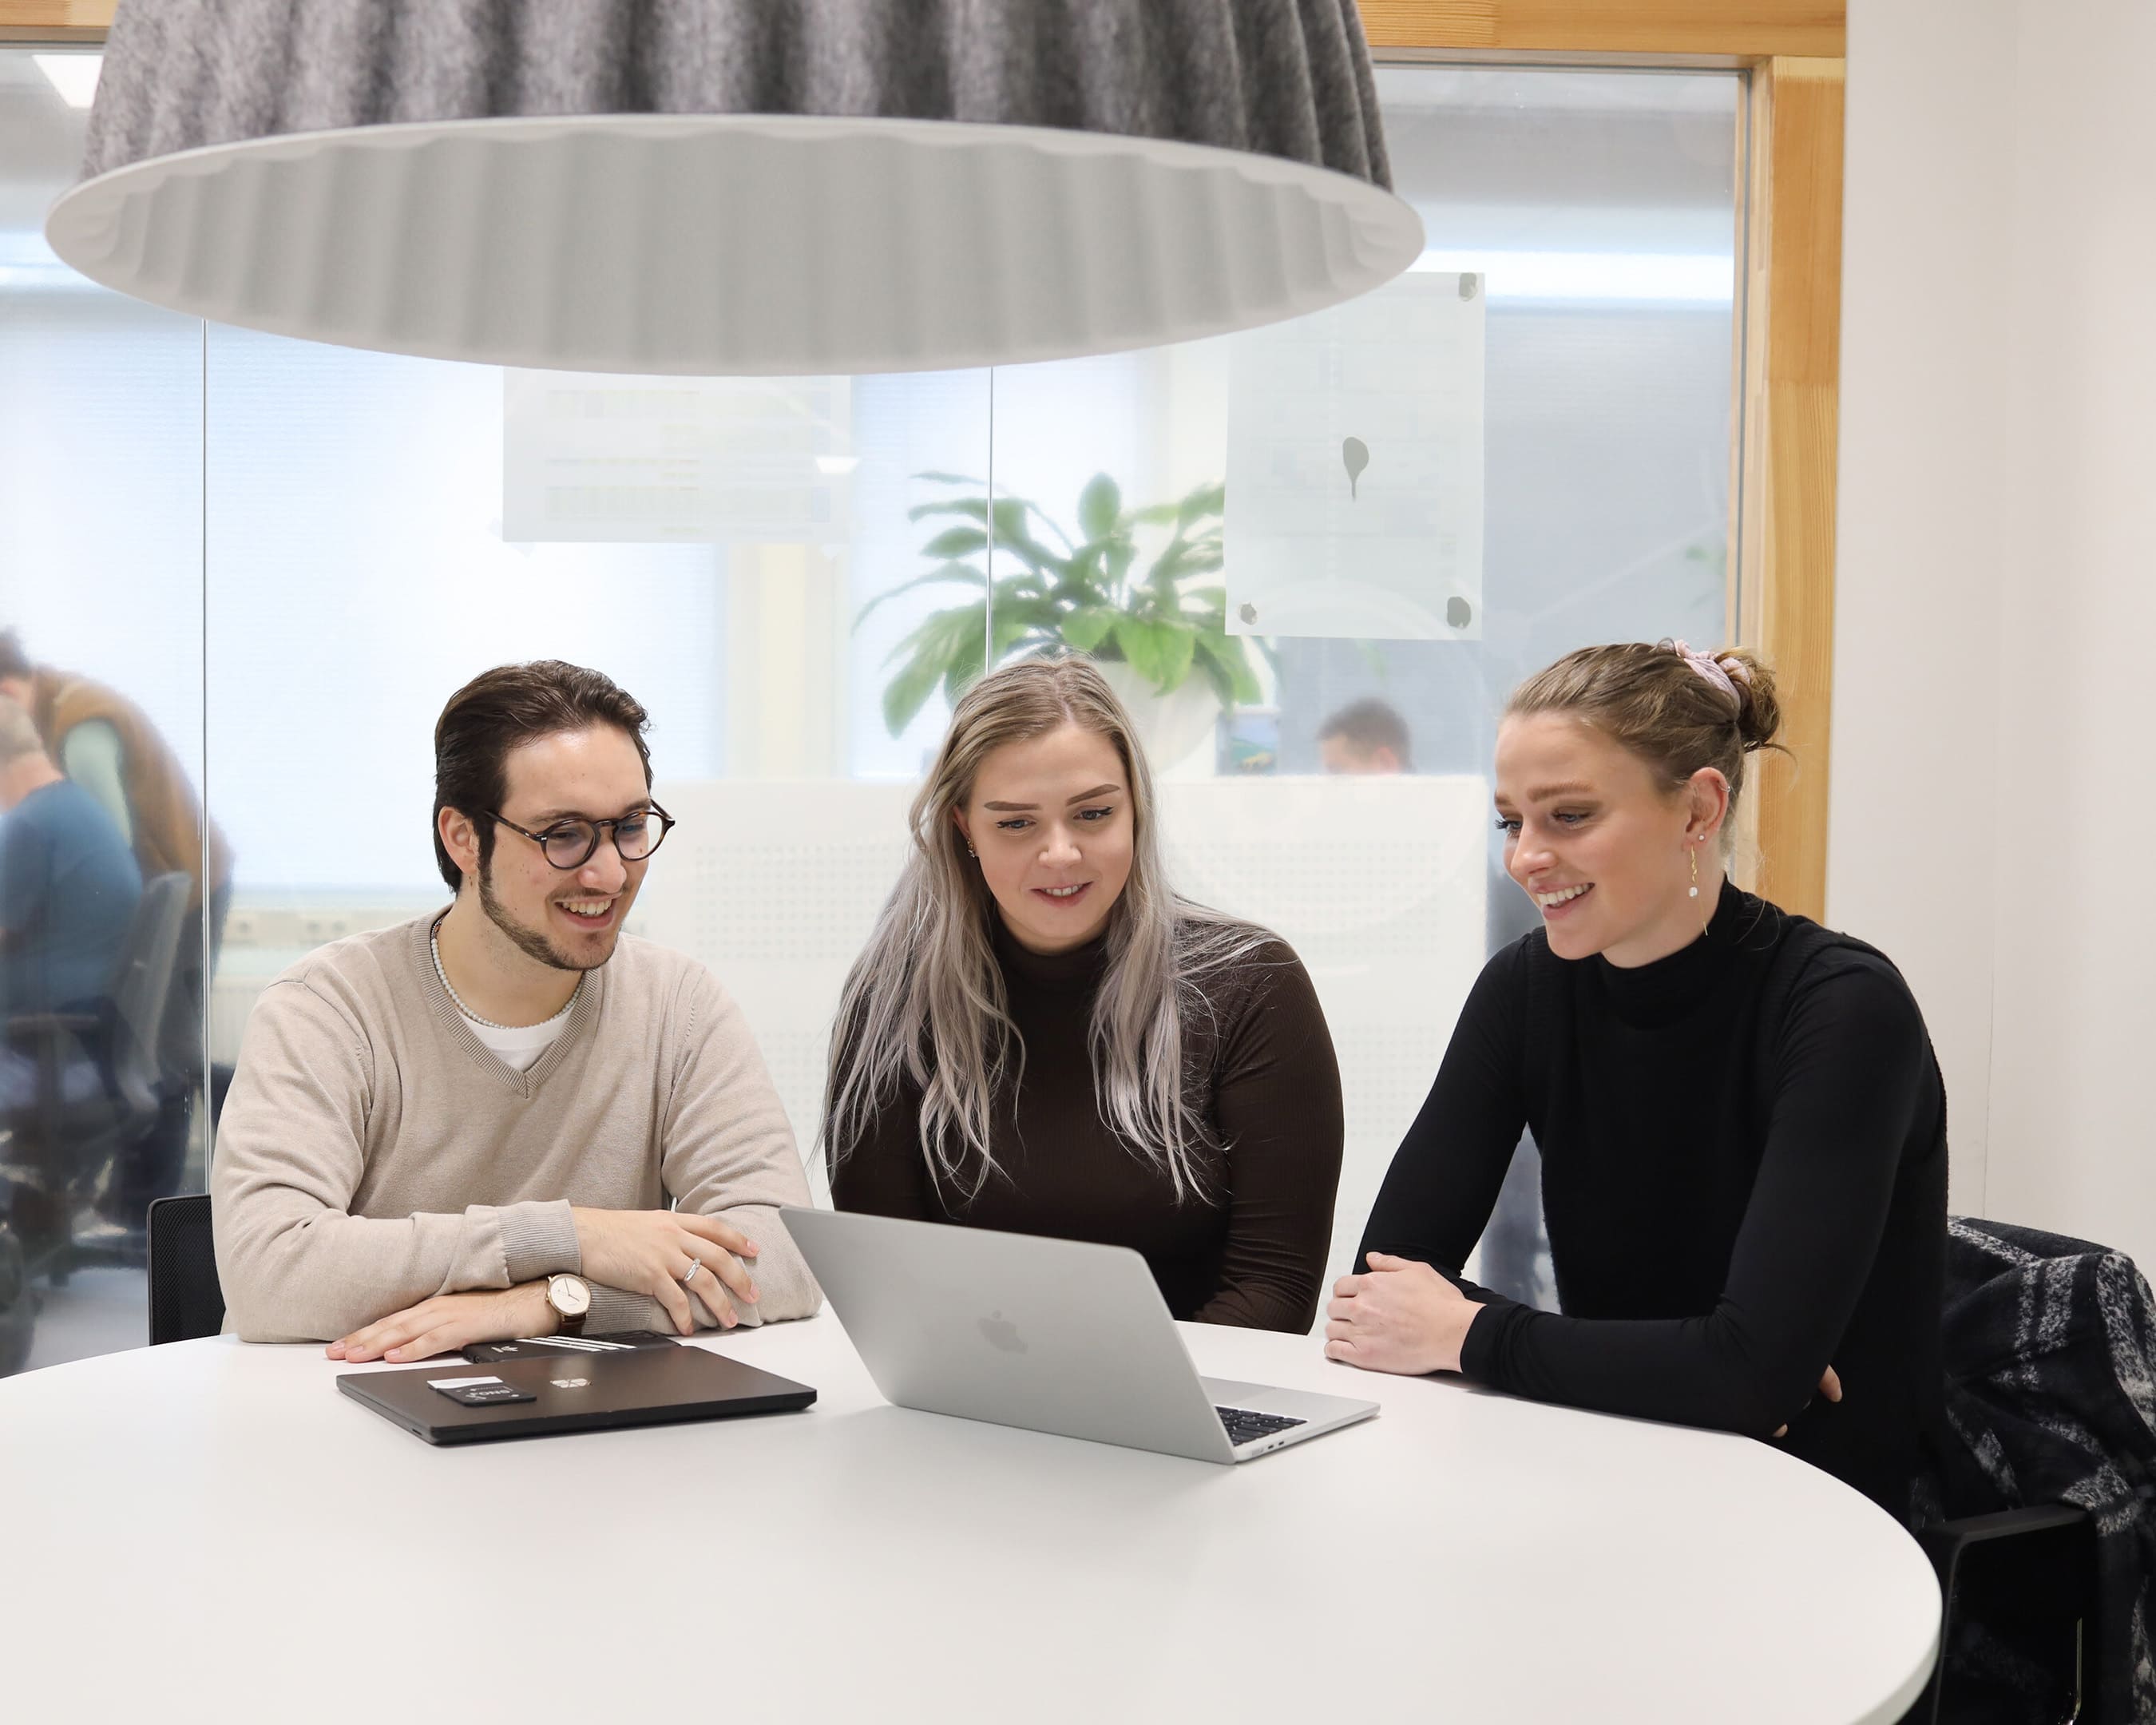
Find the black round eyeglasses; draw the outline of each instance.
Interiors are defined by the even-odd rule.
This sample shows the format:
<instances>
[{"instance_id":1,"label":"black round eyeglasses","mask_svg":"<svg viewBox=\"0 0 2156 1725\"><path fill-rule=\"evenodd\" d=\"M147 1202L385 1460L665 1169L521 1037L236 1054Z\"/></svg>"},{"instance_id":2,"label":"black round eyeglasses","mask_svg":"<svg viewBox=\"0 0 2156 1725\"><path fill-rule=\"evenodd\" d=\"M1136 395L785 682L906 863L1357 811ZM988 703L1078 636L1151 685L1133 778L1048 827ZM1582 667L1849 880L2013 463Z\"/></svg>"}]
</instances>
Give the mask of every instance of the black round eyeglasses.
<instances>
[{"instance_id":1,"label":"black round eyeglasses","mask_svg":"<svg viewBox=\"0 0 2156 1725\"><path fill-rule=\"evenodd\" d=\"M581 868L596 851L603 829L610 831L617 853L626 863L645 860L655 852L676 821L655 803L637 812L609 819L564 819L542 831L531 831L490 810L488 817L538 845L546 860L556 869L567 871Z\"/></svg>"}]
</instances>

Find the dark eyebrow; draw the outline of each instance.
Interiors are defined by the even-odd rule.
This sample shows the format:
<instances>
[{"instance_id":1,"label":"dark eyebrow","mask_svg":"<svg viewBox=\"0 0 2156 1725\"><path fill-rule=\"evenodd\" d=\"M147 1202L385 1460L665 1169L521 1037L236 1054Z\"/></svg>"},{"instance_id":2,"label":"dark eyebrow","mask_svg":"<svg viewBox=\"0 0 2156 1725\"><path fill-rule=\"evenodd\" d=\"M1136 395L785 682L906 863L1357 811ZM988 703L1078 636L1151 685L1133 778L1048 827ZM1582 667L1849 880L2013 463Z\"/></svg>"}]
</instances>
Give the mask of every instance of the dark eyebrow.
<instances>
[{"instance_id":1,"label":"dark eyebrow","mask_svg":"<svg viewBox=\"0 0 2156 1725\"><path fill-rule=\"evenodd\" d=\"M1086 801L1102 795L1120 793L1122 787L1112 784L1102 784L1082 792L1066 799L1066 806ZM1002 812L1027 812L1038 810L1040 805L1034 803L1019 803L989 801L981 805L986 810Z\"/></svg>"},{"instance_id":2,"label":"dark eyebrow","mask_svg":"<svg viewBox=\"0 0 2156 1725\"><path fill-rule=\"evenodd\" d=\"M541 828L565 820L591 820L617 818L626 819L638 813L648 811L651 806L649 798L637 800L623 810L619 817L593 817L581 810L559 809L546 811L533 818L533 825Z\"/></svg>"},{"instance_id":3,"label":"dark eyebrow","mask_svg":"<svg viewBox=\"0 0 2156 1725\"><path fill-rule=\"evenodd\" d=\"M1530 802L1540 802L1566 795L1593 794L1594 788L1584 782L1566 782L1551 785L1535 788L1528 793L1527 799Z\"/></svg>"}]
</instances>

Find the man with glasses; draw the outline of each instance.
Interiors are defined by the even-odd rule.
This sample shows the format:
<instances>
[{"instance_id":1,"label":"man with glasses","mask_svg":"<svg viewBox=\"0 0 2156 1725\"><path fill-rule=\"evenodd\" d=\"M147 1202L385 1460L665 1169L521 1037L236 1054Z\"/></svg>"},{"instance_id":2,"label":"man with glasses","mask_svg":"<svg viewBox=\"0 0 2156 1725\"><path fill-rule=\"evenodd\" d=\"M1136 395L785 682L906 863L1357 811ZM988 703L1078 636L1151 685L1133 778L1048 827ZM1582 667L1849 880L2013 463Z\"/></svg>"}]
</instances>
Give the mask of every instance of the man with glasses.
<instances>
[{"instance_id":1,"label":"man with glasses","mask_svg":"<svg viewBox=\"0 0 2156 1725\"><path fill-rule=\"evenodd\" d=\"M808 1202L801 1163L783 1111L740 1013L703 966L620 931L672 819L652 798L644 708L603 675L557 660L486 671L452 697L436 726L435 858L456 897L445 911L321 947L272 983L254 1010L218 1135L212 1183L218 1266L232 1327L248 1340L323 1339L333 1359L412 1361L480 1342L577 1331L678 1330L808 1316L820 1298L774 1207Z\"/></svg>"}]
</instances>

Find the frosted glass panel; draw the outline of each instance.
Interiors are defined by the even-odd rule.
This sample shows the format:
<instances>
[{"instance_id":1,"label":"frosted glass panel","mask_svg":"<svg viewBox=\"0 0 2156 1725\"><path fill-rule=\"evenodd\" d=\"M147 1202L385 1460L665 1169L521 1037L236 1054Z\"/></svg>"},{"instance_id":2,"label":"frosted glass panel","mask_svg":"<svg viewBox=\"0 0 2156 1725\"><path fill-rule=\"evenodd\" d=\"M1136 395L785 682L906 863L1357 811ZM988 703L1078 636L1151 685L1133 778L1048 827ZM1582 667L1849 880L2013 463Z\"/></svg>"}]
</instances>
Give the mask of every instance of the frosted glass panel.
<instances>
[{"instance_id":1,"label":"frosted glass panel","mask_svg":"<svg viewBox=\"0 0 2156 1725\"><path fill-rule=\"evenodd\" d=\"M938 597L913 585L942 521L912 516L950 492L933 475L986 471L988 374L780 380L614 379L522 372L343 350L218 328L208 343L209 741L240 856L231 937L212 1001L211 1048L229 1061L264 984L314 944L419 914L447 901L432 849L433 725L447 697L476 673L506 661L556 656L603 670L648 707L656 795L680 822L649 873L629 931L672 943L709 964L741 1001L773 1063L803 1146L815 1136L816 1082L839 978L867 929L854 910L889 891L903 838L902 815L868 818L844 788L880 782L899 809L948 716L947 683L938 675L894 726L884 693Z\"/></svg>"},{"instance_id":2,"label":"frosted glass panel","mask_svg":"<svg viewBox=\"0 0 2156 1725\"><path fill-rule=\"evenodd\" d=\"M0 1374L143 1343L146 1337L144 1214L154 1199L203 1188L208 1107L203 1047L205 980L230 889L228 853L203 838L202 325L97 289L54 259L41 239L44 207L74 178L85 115L65 104L28 53L0 49Z\"/></svg>"},{"instance_id":3,"label":"frosted glass panel","mask_svg":"<svg viewBox=\"0 0 2156 1725\"><path fill-rule=\"evenodd\" d=\"M498 369L358 352L216 326L208 342L209 735L238 837L242 905L259 910L268 895L367 896L377 906L441 894L431 840L434 722L448 696L479 671L506 660L557 657L603 668L653 710L654 765L669 778L703 778L718 770L728 739L721 670L726 649L725 546L516 542L503 539L503 382Z\"/></svg>"},{"instance_id":4,"label":"frosted glass panel","mask_svg":"<svg viewBox=\"0 0 2156 1725\"><path fill-rule=\"evenodd\" d=\"M1226 473L1235 506L1227 516L1227 630L1233 634L1458 641L1480 639L1482 608L1486 293L1477 273L1416 271L1342 306L1229 338L1224 344L1229 374Z\"/></svg>"}]
</instances>

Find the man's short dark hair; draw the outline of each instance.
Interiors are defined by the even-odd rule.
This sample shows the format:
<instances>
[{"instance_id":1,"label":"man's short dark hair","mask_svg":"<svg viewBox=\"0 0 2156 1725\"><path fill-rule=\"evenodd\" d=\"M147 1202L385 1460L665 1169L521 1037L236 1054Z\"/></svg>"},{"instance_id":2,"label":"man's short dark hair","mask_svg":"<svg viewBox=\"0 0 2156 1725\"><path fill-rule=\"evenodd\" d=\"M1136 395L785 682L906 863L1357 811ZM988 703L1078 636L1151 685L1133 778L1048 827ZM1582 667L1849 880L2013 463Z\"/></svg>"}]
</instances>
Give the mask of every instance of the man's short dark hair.
<instances>
[{"instance_id":1,"label":"man's short dark hair","mask_svg":"<svg viewBox=\"0 0 2156 1725\"><path fill-rule=\"evenodd\" d=\"M34 669L23 648L17 630L11 628L0 631L0 679L18 678L28 680L33 674Z\"/></svg>"},{"instance_id":2,"label":"man's short dark hair","mask_svg":"<svg viewBox=\"0 0 2156 1725\"><path fill-rule=\"evenodd\" d=\"M1363 697L1341 708L1325 721L1319 732L1320 743L1335 737L1344 738L1366 754L1381 747L1392 749L1402 770L1409 769L1410 762L1410 735L1405 721L1392 706L1376 697Z\"/></svg>"},{"instance_id":3,"label":"man's short dark hair","mask_svg":"<svg viewBox=\"0 0 2156 1725\"><path fill-rule=\"evenodd\" d=\"M450 697L435 726L436 786L434 842L439 868L453 892L461 888L463 875L441 841L439 817L444 807L454 809L475 823L482 870L490 860L495 833L490 812L498 810L507 794L506 758L515 747L544 737L609 723L624 732L638 748L648 789L652 783L649 755L644 735L649 716L641 704L601 672L552 660L499 666L480 675Z\"/></svg>"}]
</instances>

